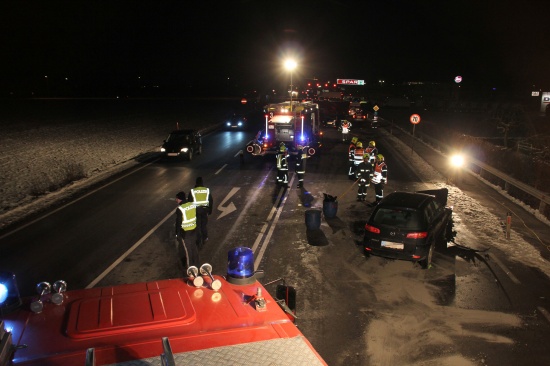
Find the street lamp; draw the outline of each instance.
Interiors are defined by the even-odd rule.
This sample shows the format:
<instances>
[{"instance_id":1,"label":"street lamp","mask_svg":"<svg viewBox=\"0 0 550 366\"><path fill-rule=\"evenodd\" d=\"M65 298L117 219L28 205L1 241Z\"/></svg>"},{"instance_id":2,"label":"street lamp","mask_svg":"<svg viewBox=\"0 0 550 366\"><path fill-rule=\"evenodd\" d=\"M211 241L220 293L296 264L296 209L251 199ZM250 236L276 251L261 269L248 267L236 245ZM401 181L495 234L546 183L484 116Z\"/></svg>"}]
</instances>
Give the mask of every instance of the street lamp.
<instances>
[{"instance_id":1,"label":"street lamp","mask_svg":"<svg viewBox=\"0 0 550 366\"><path fill-rule=\"evenodd\" d=\"M292 71L296 68L297 64L294 60L289 59L287 60L286 60L284 65L286 69L290 71L290 110L292 113L292 100L293 88L292 75Z\"/></svg>"}]
</instances>

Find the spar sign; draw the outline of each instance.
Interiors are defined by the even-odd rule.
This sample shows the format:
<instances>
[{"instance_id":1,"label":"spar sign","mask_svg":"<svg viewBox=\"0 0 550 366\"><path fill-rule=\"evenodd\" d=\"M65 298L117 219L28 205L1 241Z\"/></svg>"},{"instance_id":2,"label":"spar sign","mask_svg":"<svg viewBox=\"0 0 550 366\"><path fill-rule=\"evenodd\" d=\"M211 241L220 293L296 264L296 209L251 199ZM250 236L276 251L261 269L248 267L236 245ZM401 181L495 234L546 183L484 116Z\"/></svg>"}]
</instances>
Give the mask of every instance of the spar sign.
<instances>
[{"instance_id":1,"label":"spar sign","mask_svg":"<svg viewBox=\"0 0 550 366\"><path fill-rule=\"evenodd\" d=\"M350 79L337 79L337 84L344 85L365 85L365 84L364 80Z\"/></svg>"}]
</instances>

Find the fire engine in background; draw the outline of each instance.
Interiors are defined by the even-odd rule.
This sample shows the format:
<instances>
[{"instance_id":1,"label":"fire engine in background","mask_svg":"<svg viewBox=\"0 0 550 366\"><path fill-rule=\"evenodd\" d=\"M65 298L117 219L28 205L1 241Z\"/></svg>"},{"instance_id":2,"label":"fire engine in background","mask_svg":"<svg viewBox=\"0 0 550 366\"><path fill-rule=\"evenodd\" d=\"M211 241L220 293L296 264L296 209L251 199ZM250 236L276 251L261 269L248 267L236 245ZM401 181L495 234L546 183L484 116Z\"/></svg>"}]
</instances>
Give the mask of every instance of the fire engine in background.
<instances>
[{"instance_id":1,"label":"fire engine in background","mask_svg":"<svg viewBox=\"0 0 550 366\"><path fill-rule=\"evenodd\" d=\"M104 365L225 365L259 365L264 364L327 365L294 323L296 294L293 288L285 285L282 278L262 286L257 280L263 273L255 271L253 253L250 248L240 247L229 250L227 276L213 276L211 264L203 264L200 268L190 267L185 278L171 279L109 287L67 291L67 284L61 280L52 284L43 281L37 285L38 297L21 300L14 276L11 272L0 272L0 366L17 365L87 366ZM277 283L275 299L266 290L266 286Z\"/></svg>"},{"instance_id":2,"label":"fire engine in background","mask_svg":"<svg viewBox=\"0 0 550 366\"><path fill-rule=\"evenodd\" d=\"M281 103L271 104L264 107L265 117L265 129L258 132L255 138L247 144L246 151L252 155L259 156L278 153L280 144L284 143L289 150L289 154L296 155L298 152L297 145L308 146L307 155L314 155L322 144L322 133L320 129L320 116L318 104L308 101L301 102L297 101L292 101L292 107L289 101Z\"/></svg>"}]
</instances>

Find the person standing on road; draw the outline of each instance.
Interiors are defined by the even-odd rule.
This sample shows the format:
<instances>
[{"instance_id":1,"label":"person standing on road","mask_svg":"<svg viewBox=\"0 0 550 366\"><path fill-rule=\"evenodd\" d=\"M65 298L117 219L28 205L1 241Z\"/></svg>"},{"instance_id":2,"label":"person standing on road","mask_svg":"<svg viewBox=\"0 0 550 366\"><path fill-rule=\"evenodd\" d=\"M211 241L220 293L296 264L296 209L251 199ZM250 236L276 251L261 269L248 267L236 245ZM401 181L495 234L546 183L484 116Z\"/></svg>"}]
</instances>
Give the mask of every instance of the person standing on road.
<instances>
[{"instance_id":1,"label":"person standing on road","mask_svg":"<svg viewBox=\"0 0 550 366\"><path fill-rule=\"evenodd\" d=\"M353 179L355 176L355 172L357 169L358 165L362 163L363 161L363 157L365 153L365 151L363 147L362 142L358 141L356 144L356 147L354 153L354 172Z\"/></svg>"},{"instance_id":2,"label":"person standing on road","mask_svg":"<svg viewBox=\"0 0 550 366\"><path fill-rule=\"evenodd\" d=\"M383 188L386 183L387 185L387 166L385 162L382 154L377 154L375 163L373 167L373 176L371 181L374 184L376 199L371 205L374 206L378 204L383 197Z\"/></svg>"},{"instance_id":3,"label":"person standing on road","mask_svg":"<svg viewBox=\"0 0 550 366\"><path fill-rule=\"evenodd\" d=\"M194 203L196 207L197 225L197 246L200 250L208 240L208 232L207 228L208 222L208 216L211 215L213 206L213 199L209 188L205 187L203 181L203 177L197 177L195 187L190 190L188 197L188 201Z\"/></svg>"},{"instance_id":4,"label":"person standing on road","mask_svg":"<svg viewBox=\"0 0 550 366\"><path fill-rule=\"evenodd\" d=\"M302 188L303 186L304 177L305 173L306 159L308 158L307 151L308 147L306 146L298 145L297 148L298 148L298 152L296 156L296 166L295 170L297 174L298 178L298 183L297 188Z\"/></svg>"},{"instance_id":5,"label":"person standing on road","mask_svg":"<svg viewBox=\"0 0 550 366\"><path fill-rule=\"evenodd\" d=\"M356 177L358 180L358 186L357 201L365 201L367 194L367 189L373 176L372 171L372 166L369 160L369 156L364 154L364 159L362 163L358 165L356 172Z\"/></svg>"},{"instance_id":6,"label":"person standing on road","mask_svg":"<svg viewBox=\"0 0 550 366\"><path fill-rule=\"evenodd\" d=\"M359 138L354 136L351 140L350 144L348 148L348 164L349 162L348 171L348 177L350 180L354 180L355 173L354 152L355 154L356 144Z\"/></svg>"},{"instance_id":7,"label":"person standing on road","mask_svg":"<svg viewBox=\"0 0 550 366\"><path fill-rule=\"evenodd\" d=\"M378 150L376 147L375 141L370 141L368 146L365 150L365 154L368 154L369 156L369 161L372 165L373 164L375 163L376 155L378 155Z\"/></svg>"},{"instance_id":8,"label":"person standing on road","mask_svg":"<svg viewBox=\"0 0 550 366\"><path fill-rule=\"evenodd\" d=\"M198 249L195 243L196 229L196 207L192 202L188 202L184 192L178 192L176 195L176 201L178 205L176 212L176 219L175 226L178 255L181 260L185 270L191 266L199 267L200 263ZM185 260L181 258L185 256Z\"/></svg>"},{"instance_id":9,"label":"person standing on road","mask_svg":"<svg viewBox=\"0 0 550 366\"><path fill-rule=\"evenodd\" d=\"M288 183L288 149L282 142L280 146L280 151L277 157L277 184L282 186L287 187Z\"/></svg>"},{"instance_id":10,"label":"person standing on road","mask_svg":"<svg viewBox=\"0 0 550 366\"><path fill-rule=\"evenodd\" d=\"M341 123L340 130L341 128L342 134L342 141L347 141L347 137L350 131L351 125L350 121L344 120Z\"/></svg>"}]
</instances>

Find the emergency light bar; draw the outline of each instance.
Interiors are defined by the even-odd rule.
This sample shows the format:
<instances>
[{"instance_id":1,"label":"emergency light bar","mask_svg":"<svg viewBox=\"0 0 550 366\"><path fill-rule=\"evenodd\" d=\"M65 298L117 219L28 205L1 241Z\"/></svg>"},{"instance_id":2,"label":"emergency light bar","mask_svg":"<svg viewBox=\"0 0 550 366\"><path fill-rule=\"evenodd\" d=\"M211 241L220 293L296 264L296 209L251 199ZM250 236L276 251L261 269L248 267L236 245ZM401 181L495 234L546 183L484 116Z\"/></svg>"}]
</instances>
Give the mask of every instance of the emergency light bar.
<instances>
[{"instance_id":1,"label":"emergency light bar","mask_svg":"<svg viewBox=\"0 0 550 366\"><path fill-rule=\"evenodd\" d=\"M254 272L254 255L252 249L245 247L238 247L230 250L228 253L227 281L232 284L241 285L247 285L256 282L257 278L262 277L264 272Z\"/></svg>"},{"instance_id":2,"label":"emergency light bar","mask_svg":"<svg viewBox=\"0 0 550 366\"><path fill-rule=\"evenodd\" d=\"M14 310L19 307L22 303L16 282L15 274L8 272L4 271L0 271L0 315L6 314Z\"/></svg>"}]
</instances>

